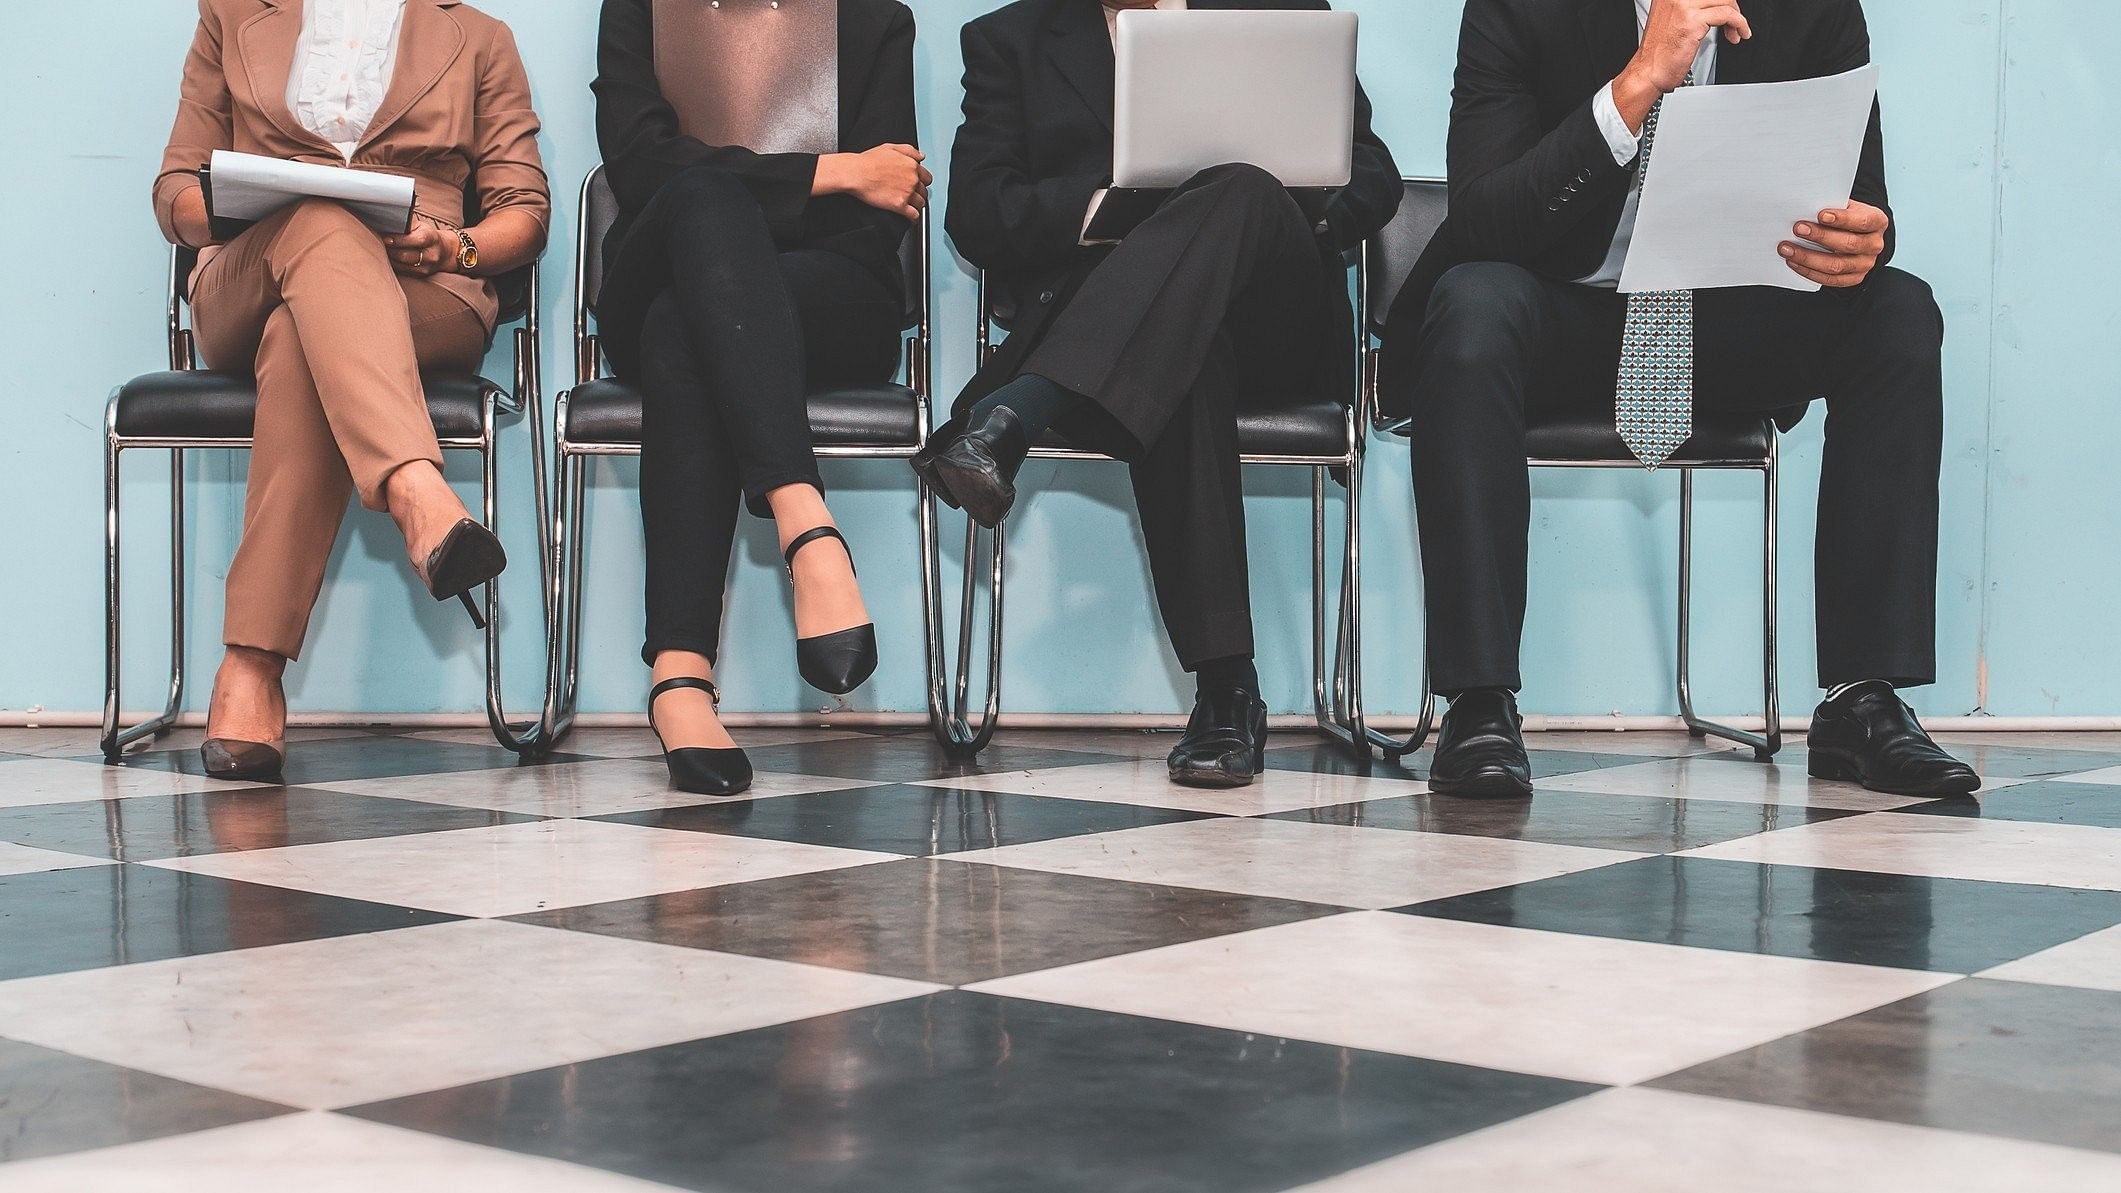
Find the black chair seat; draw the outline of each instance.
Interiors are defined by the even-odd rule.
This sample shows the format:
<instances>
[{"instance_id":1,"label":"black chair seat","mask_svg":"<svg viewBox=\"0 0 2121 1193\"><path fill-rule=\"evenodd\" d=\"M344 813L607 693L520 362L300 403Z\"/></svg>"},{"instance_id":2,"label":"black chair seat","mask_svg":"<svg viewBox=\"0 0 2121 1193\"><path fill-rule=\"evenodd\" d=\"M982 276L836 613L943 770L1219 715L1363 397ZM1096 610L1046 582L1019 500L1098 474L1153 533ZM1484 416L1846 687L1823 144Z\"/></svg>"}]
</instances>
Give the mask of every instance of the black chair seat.
<instances>
[{"instance_id":1,"label":"black chair seat","mask_svg":"<svg viewBox=\"0 0 2121 1193\"><path fill-rule=\"evenodd\" d=\"M1627 461L1635 458L1620 438L1610 416L1591 416L1538 423L1527 429L1527 455L1530 459L1575 462ZM1772 422L1760 415L1723 415L1703 416L1697 413L1693 436L1671 457L1674 463L1726 462L1731 461L1765 462L1769 451Z\"/></svg>"},{"instance_id":2,"label":"black chair seat","mask_svg":"<svg viewBox=\"0 0 2121 1193\"><path fill-rule=\"evenodd\" d=\"M827 387L808 396L808 411L815 446L845 448L910 448L921 435L918 400L914 390L894 383ZM602 379L574 387L568 401L566 440L576 444L638 446L641 437L642 403L638 390L616 379Z\"/></svg>"},{"instance_id":3,"label":"black chair seat","mask_svg":"<svg viewBox=\"0 0 2121 1193\"><path fill-rule=\"evenodd\" d=\"M257 400L254 382L246 377L210 371L168 371L138 376L121 387L116 396L115 428L120 437L140 438L249 439ZM424 379L429 409L438 439L475 439L480 436L484 402L489 392L496 392L491 383L475 377L429 377Z\"/></svg>"},{"instance_id":4,"label":"black chair seat","mask_svg":"<svg viewBox=\"0 0 2121 1193\"><path fill-rule=\"evenodd\" d=\"M1240 453L1249 456L1296 456L1320 458L1342 458L1348 453L1348 406L1332 401L1320 401L1293 405L1240 411L1238 418L1238 437ZM1041 440L1040 447L1065 449L1074 446L1058 435L1049 433Z\"/></svg>"}]
</instances>

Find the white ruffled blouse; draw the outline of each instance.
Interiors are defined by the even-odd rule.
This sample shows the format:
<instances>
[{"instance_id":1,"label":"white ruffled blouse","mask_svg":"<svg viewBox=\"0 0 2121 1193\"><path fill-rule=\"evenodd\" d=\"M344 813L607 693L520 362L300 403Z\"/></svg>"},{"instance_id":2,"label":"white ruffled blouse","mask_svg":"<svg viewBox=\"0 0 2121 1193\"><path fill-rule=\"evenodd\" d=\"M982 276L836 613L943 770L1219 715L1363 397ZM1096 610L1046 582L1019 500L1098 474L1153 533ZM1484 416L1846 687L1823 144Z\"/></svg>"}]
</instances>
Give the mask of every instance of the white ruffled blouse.
<instances>
[{"instance_id":1,"label":"white ruffled blouse","mask_svg":"<svg viewBox=\"0 0 2121 1193\"><path fill-rule=\"evenodd\" d=\"M287 104L301 125L336 147L349 162L381 107L394 73L405 0L304 0L302 29L295 53L287 93Z\"/></svg>"}]
</instances>

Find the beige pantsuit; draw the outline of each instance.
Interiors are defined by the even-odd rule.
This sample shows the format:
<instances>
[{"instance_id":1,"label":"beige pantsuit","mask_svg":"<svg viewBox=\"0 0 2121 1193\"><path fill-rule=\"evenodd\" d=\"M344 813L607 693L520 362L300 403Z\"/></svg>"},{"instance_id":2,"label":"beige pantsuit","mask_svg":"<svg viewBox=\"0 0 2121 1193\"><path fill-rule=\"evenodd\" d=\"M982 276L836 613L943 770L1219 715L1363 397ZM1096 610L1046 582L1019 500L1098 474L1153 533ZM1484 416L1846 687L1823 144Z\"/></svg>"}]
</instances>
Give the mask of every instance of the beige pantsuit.
<instances>
[{"instance_id":1,"label":"beige pantsuit","mask_svg":"<svg viewBox=\"0 0 2121 1193\"><path fill-rule=\"evenodd\" d=\"M369 509L382 509L390 473L414 460L441 463L420 380L421 372L475 372L497 319L498 297L485 280L452 273L423 279L395 273L381 239L337 204L314 200L281 211L222 246L207 247L192 278L193 327L199 351L209 368L254 373L259 393L243 537L227 578L224 641L297 657L350 491ZM199 185L195 172L216 148L413 176L418 215L450 228L465 227L471 203L482 217L510 207L549 221L549 201L525 73L507 27L457 0L407 0L392 85L351 161L294 119L284 98L301 22L301 0L201 0L200 29L185 66L182 102L154 194L165 235L178 242L173 215L178 198Z\"/></svg>"}]
</instances>

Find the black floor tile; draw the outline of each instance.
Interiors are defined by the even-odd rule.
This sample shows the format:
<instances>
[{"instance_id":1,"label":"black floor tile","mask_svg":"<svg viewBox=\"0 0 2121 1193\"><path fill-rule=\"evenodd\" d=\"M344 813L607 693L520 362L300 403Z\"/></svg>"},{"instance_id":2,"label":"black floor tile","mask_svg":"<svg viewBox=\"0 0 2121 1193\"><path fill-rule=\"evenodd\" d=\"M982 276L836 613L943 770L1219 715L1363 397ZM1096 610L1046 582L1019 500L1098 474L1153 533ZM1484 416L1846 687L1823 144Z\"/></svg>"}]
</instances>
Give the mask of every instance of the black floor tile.
<instances>
[{"instance_id":1,"label":"black floor tile","mask_svg":"<svg viewBox=\"0 0 2121 1193\"><path fill-rule=\"evenodd\" d=\"M1855 813L1803 807L1565 791L1541 791L1531 800L1478 799L1427 793L1287 812L1268 817L1273 819L1500 838L1639 852L1666 853L1705 846L1813 822L1840 818Z\"/></svg>"},{"instance_id":2,"label":"black floor tile","mask_svg":"<svg viewBox=\"0 0 2121 1193\"><path fill-rule=\"evenodd\" d=\"M766 1193L932 1193L939 1190L1268 1193L1322 1178L1581 1096L1593 1086L1033 1002L952 992L372 1105L350 1112L365 1118L691 1188Z\"/></svg>"},{"instance_id":3,"label":"black floor tile","mask_svg":"<svg viewBox=\"0 0 2121 1193\"><path fill-rule=\"evenodd\" d=\"M2113 1078L2121 1068L2121 993L1971 979L1661 1078L1658 1087L1753 1102L2121 1153L2121 1086Z\"/></svg>"},{"instance_id":4,"label":"black floor tile","mask_svg":"<svg viewBox=\"0 0 2121 1193\"><path fill-rule=\"evenodd\" d=\"M4 980L446 922L460 917L150 867L126 864L0 877L0 982Z\"/></svg>"},{"instance_id":5,"label":"black floor tile","mask_svg":"<svg viewBox=\"0 0 2121 1193\"><path fill-rule=\"evenodd\" d=\"M917 856L987 848L1205 818L1204 814L1111 803L901 784L755 800L633 812L593 818L662 828L736 835Z\"/></svg>"},{"instance_id":6,"label":"black floor tile","mask_svg":"<svg viewBox=\"0 0 2121 1193\"><path fill-rule=\"evenodd\" d=\"M0 808L0 841L77 854L135 861L405 835L522 822L536 817L297 787L235 788L180 795Z\"/></svg>"},{"instance_id":7,"label":"black floor tile","mask_svg":"<svg viewBox=\"0 0 2121 1193\"><path fill-rule=\"evenodd\" d=\"M1341 907L1032 871L939 859L909 860L517 916L524 922L677 945L957 985L1345 912Z\"/></svg>"},{"instance_id":8,"label":"black floor tile","mask_svg":"<svg viewBox=\"0 0 2121 1193\"><path fill-rule=\"evenodd\" d=\"M843 739L759 747L746 750L757 770L901 783L1020 770L1032 770L1126 761L1122 756L1086 751L1060 750L999 744L988 747L975 759L960 759L945 753L927 733L892 737Z\"/></svg>"},{"instance_id":9,"label":"black floor tile","mask_svg":"<svg viewBox=\"0 0 2121 1193\"><path fill-rule=\"evenodd\" d=\"M0 1038L0 1163L102 1148L214 1128L290 1113L290 1108L10 1040ZM4 1170L0 1170L0 1188L7 1185Z\"/></svg>"},{"instance_id":10,"label":"black floor tile","mask_svg":"<svg viewBox=\"0 0 2121 1193\"><path fill-rule=\"evenodd\" d=\"M1974 800L1956 799L1940 800L1900 809L1915 814L2078 825L2121 830L2121 785L2071 783L2053 780L2036 781L1984 791Z\"/></svg>"},{"instance_id":11,"label":"black floor tile","mask_svg":"<svg viewBox=\"0 0 2121 1193\"><path fill-rule=\"evenodd\" d=\"M1332 743L1321 740L1302 745L1268 749L1266 761L1268 769L1386 778L1428 780L1434 747L1426 748L1394 765L1378 757L1366 763ZM1535 778L1548 778L1664 760L1662 756L1612 754L1583 751L1529 749L1528 756Z\"/></svg>"},{"instance_id":12,"label":"black floor tile","mask_svg":"<svg viewBox=\"0 0 2121 1193\"><path fill-rule=\"evenodd\" d=\"M1557 932L1850 963L1958 973L1977 972L2121 923L2121 893L2113 892L1701 859L1660 856L1511 887L1433 901L1398 910L1424 916Z\"/></svg>"},{"instance_id":13,"label":"black floor tile","mask_svg":"<svg viewBox=\"0 0 2121 1193\"><path fill-rule=\"evenodd\" d=\"M411 737L366 735L290 743L283 778L288 785L323 785L354 780L444 773L595 760L589 757L558 753L527 760L502 747L464 744ZM204 774L197 750L183 749L132 753L114 765L195 775ZM102 762L100 754L79 760Z\"/></svg>"}]
</instances>

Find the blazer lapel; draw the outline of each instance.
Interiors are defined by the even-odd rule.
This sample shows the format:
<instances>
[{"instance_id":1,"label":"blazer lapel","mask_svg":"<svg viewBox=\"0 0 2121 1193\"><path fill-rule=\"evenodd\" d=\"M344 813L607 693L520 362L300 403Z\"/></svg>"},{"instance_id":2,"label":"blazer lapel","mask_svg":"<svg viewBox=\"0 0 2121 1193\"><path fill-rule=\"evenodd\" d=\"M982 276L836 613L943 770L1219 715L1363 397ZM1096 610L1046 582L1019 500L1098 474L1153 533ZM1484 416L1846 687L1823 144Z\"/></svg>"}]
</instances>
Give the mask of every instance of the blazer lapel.
<instances>
[{"instance_id":1,"label":"blazer lapel","mask_svg":"<svg viewBox=\"0 0 2121 1193\"><path fill-rule=\"evenodd\" d=\"M446 10L455 6L460 0L406 0L393 79L379 110L360 141L363 149L381 136L435 86L455 62L467 40L460 23Z\"/></svg>"},{"instance_id":2,"label":"blazer lapel","mask_svg":"<svg viewBox=\"0 0 2121 1193\"><path fill-rule=\"evenodd\" d=\"M301 125L287 105L287 91L302 24L302 0L263 0L261 9L239 27L237 36L242 73L253 103L282 134L308 146L329 148L328 144Z\"/></svg>"},{"instance_id":3,"label":"blazer lapel","mask_svg":"<svg viewBox=\"0 0 2121 1193\"><path fill-rule=\"evenodd\" d=\"M1108 131L1114 126L1115 63L1113 49L1099 0L1056 0L1047 28L1046 49L1048 56Z\"/></svg>"}]
</instances>

